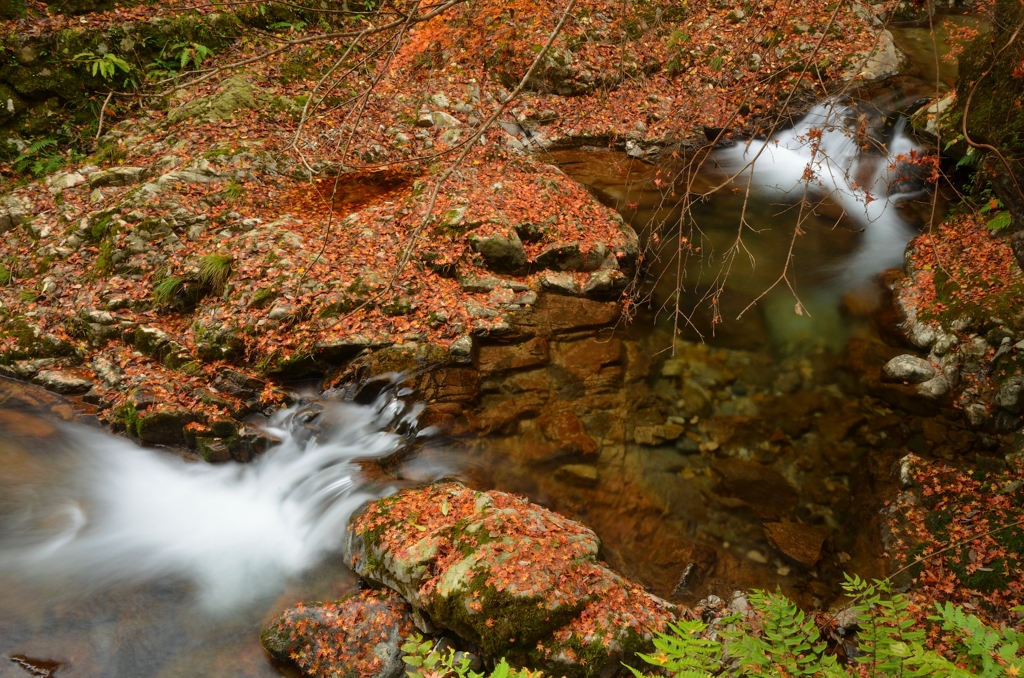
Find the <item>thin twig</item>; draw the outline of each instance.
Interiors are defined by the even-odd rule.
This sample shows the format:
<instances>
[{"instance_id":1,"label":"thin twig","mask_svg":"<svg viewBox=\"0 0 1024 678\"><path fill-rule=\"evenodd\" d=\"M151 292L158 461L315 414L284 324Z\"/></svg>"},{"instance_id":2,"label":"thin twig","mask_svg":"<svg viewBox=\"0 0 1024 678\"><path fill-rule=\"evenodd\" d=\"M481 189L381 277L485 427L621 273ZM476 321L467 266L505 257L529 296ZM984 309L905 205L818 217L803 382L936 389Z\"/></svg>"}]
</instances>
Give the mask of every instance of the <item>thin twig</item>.
<instances>
[{"instance_id":1,"label":"thin twig","mask_svg":"<svg viewBox=\"0 0 1024 678\"><path fill-rule=\"evenodd\" d=\"M467 141L461 153L456 159L438 178L431 191L426 210L419 224L410 236L408 245L404 249L393 274L384 289L339 319L332 327L336 326L365 306L378 300L391 290L411 258L420 235L429 223L441 188L467 157L476 142L497 120L511 103L520 95L549 51L551 46L562 30L577 0L570 0L550 36L517 86Z\"/></svg>"},{"instance_id":2,"label":"thin twig","mask_svg":"<svg viewBox=\"0 0 1024 678\"><path fill-rule=\"evenodd\" d=\"M105 111L106 107L109 103L115 91L110 91L106 97L101 107L98 122L97 132L94 139L98 141L101 135L103 126Z\"/></svg>"}]
</instances>

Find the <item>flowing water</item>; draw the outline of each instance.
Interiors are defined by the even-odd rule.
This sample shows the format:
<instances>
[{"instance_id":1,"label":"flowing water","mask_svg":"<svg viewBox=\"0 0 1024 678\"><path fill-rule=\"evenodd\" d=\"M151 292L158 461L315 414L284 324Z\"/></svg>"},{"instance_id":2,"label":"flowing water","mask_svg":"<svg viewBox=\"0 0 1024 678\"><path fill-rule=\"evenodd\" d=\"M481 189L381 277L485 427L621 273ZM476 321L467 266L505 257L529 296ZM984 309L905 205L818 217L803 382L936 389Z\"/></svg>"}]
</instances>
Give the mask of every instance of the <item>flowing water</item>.
<instances>
[{"instance_id":1,"label":"flowing water","mask_svg":"<svg viewBox=\"0 0 1024 678\"><path fill-rule=\"evenodd\" d=\"M590 524L603 539L609 561L662 595L681 601L747 586L779 587L809 605L828 605L843 570L882 575L875 502L895 458L909 450L944 455L979 443L937 412L905 411L883 398L869 377L894 350L878 340L879 273L901 262L904 243L936 214L906 160L920 149L897 116L872 116L854 101L821 103L791 130L653 167L608 151L562 151L552 159L624 215L654 248L644 289L652 301L628 330L552 339L552 363L528 373L551 387L539 410L481 438L447 443L473 451L471 456L432 455L422 448L400 473L382 473L379 461L400 457L424 438L415 428L418 410L389 391L371 406L338 403L281 411L264 425L280 442L250 465L189 463L167 451L144 449L85 425L66 422L71 404L49 403L56 415L5 404L0 417L0 657L0 676L279 676L257 644L259 624L294 601L336 598L357 586L337 556L347 517L360 504L409 482L461 472L481 485L513 490ZM542 443L545 419L581 421L594 448L567 452ZM795 559L779 555L785 534L767 535L774 525L821 550L818 558ZM510 385L503 382L486 386L480 410L507 408ZM571 377L589 359L602 379ZM927 86L887 96L909 103Z\"/></svg>"},{"instance_id":2,"label":"flowing water","mask_svg":"<svg viewBox=\"0 0 1024 678\"><path fill-rule=\"evenodd\" d=\"M275 675L256 644L261 619L284 592L297 599L314 594L336 597L354 587L354 578L337 562L348 516L363 503L394 491L399 481L375 477L364 468L403 451L419 436L414 425L421 406L407 407L390 389L371 405L336 403L278 411L263 428L280 441L266 454L250 464L193 464L166 450L143 449L125 439L7 404L0 419L5 431L0 454L0 653L29 659L42 658L65 665L58 675L192 675L202 665L201 675ZM405 473L409 479L430 480L451 469L422 459ZM2 664L0 676L21 675L17 664Z\"/></svg>"}]
</instances>

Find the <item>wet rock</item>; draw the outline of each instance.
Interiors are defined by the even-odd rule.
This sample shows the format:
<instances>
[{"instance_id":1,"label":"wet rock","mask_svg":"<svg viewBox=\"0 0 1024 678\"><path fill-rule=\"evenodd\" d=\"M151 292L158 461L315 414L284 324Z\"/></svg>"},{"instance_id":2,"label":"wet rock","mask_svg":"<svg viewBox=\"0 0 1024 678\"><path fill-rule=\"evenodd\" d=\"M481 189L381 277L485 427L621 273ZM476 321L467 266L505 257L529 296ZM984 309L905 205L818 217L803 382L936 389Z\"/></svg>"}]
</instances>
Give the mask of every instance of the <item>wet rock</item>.
<instances>
[{"instance_id":1,"label":"wet rock","mask_svg":"<svg viewBox=\"0 0 1024 678\"><path fill-rule=\"evenodd\" d=\"M493 271L503 273L515 273L521 271L527 265L527 256L521 240L515 232L511 232L502 236L498 234L482 237L472 234L469 238L470 247L480 255L486 267Z\"/></svg>"},{"instance_id":2,"label":"wet rock","mask_svg":"<svg viewBox=\"0 0 1024 678\"><path fill-rule=\"evenodd\" d=\"M146 168L126 166L124 167L117 167L96 172L90 175L88 179L91 188L98 188L112 186L126 186L135 184L141 182L146 176L147 172Z\"/></svg>"},{"instance_id":3,"label":"wet rock","mask_svg":"<svg viewBox=\"0 0 1024 678\"><path fill-rule=\"evenodd\" d=\"M542 337L537 337L523 343L507 345L481 345L478 352L476 363L478 368L482 374L489 374L504 371L521 369L546 364L549 359L549 351L548 340Z\"/></svg>"},{"instance_id":4,"label":"wet rock","mask_svg":"<svg viewBox=\"0 0 1024 678\"><path fill-rule=\"evenodd\" d=\"M90 390L93 385L92 381L69 373L57 370L41 370L33 377L32 381L48 390L64 395L81 394Z\"/></svg>"},{"instance_id":5,"label":"wet rock","mask_svg":"<svg viewBox=\"0 0 1024 678\"><path fill-rule=\"evenodd\" d=\"M596 245L587 251L583 251L578 243L571 243L567 245L558 245L550 247L537 256L533 262L536 267L560 271L588 271L598 269L607 257L607 248L602 244Z\"/></svg>"},{"instance_id":6,"label":"wet rock","mask_svg":"<svg viewBox=\"0 0 1024 678\"><path fill-rule=\"evenodd\" d=\"M931 398L938 398L946 394L950 391L951 387L949 382L945 375L940 374L935 377L917 385L917 392L924 396Z\"/></svg>"},{"instance_id":7,"label":"wet rock","mask_svg":"<svg viewBox=\"0 0 1024 678\"><path fill-rule=\"evenodd\" d=\"M992 419L992 415L986 405L982 403L970 403L964 406L964 412L970 426L974 428L979 428L984 426Z\"/></svg>"},{"instance_id":8,"label":"wet rock","mask_svg":"<svg viewBox=\"0 0 1024 678\"><path fill-rule=\"evenodd\" d=\"M815 565L820 560L822 546L827 535L823 529L786 521L783 522L771 522L764 525L765 533L776 547L784 554L790 558L808 567Z\"/></svg>"},{"instance_id":9,"label":"wet rock","mask_svg":"<svg viewBox=\"0 0 1024 678\"><path fill-rule=\"evenodd\" d=\"M347 552L350 566L364 578L397 591L437 627L450 630L477 645L486 654L573 678L617 672L620 661L631 659L636 651L649 648L652 634L674 618L673 607L597 563L599 543L595 534L585 527L515 496L499 492L476 492L456 483L446 483L404 492L373 503L349 524ZM586 667L577 657L587 657Z\"/></svg>"},{"instance_id":10,"label":"wet rock","mask_svg":"<svg viewBox=\"0 0 1024 678\"><path fill-rule=\"evenodd\" d=\"M204 460L209 463L224 463L230 461L232 457L230 450L227 444L223 439L214 437L199 437L196 444L197 450Z\"/></svg>"},{"instance_id":11,"label":"wet rock","mask_svg":"<svg viewBox=\"0 0 1024 678\"><path fill-rule=\"evenodd\" d=\"M139 413L129 419L126 423L129 427L129 431L142 441L146 443L164 445L181 445L185 443L184 427L195 420L195 416L190 410L177 408L167 409L150 408L143 413Z\"/></svg>"},{"instance_id":12,"label":"wet rock","mask_svg":"<svg viewBox=\"0 0 1024 678\"><path fill-rule=\"evenodd\" d=\"M599 483L598 470L595 466L580 464L570 464L559 467L554 474L556 479L566 483L583 487L594 487Z\"/></svg>"},{"instance_id":13,"label":"wet rock","mask_svg":"<svg viewBox=\"0 0 1024 678\"><path fill-rule=\"evenodd\" d=\"M705 416L710 413L712 406L712 400L706 389L698 383L690 381L686 381L683 385L679 392L679 398L676 403L679 415L688 419L697 416Z\"/></svg>"},{"instance_id":14,"label":"wet rock","mask_svg":"<svg viewBox=\"0 0 1024 678\"><path fill-rule=\"evenodd\" d=\"M54 358L44 358L33 360L22 360L14 361L9 364L0 364L0 376L3 376L15 379L26 380L30 379L41 370L53 365L57 362Z\"/></svg>"},{"instance_id":15,"label":"wet rock","mask_svg":"<svg viewBox=\"0 0 1024 678\"><path fill-rule=\"evenodd\" d=\"M905 354L897 356L886 363L883 369L884 374L891 380L915 384L926 382L936 377L937 370L927 361L912 355Z\"/></svg>"},{"instance_id":16,"label":"wet rock","mask_svg":"<svg viewBox=\"0 0 1024 678\"><path fill-rule=\"evenodd\" d=\"M457 339L450 345L448 350L450 355L459 360L467 360L472 356L473 340L471 336L467 335L463 335Z\"/></svg>"},{"instance_id":17,"label":"wet rock","mask_svg":"<svg viewBox=\"0 0 1024 678\"><path fill-rule=\"evenodd\" d=\"M781 515L797 504L798 498L797 492L781 474L773 468L755 463L729 458L713 460L711 468L723 479L716 490L720 494L741 500L757 509L763 516L768 517Z\"/></svg>"},{"instance_id":18,"label":"wet rock","mask_svg":"<svg viewBox=\"0 0 1024 678\"><path fill-rule=\"evenodd\" d=\"M243 400L258 400L262 392L266 386L266 382L262 380L233 369L225 369L220 371L211 384L218 391Z\"/></svg>"},{"instance_id":19,"label":"wet rock","mask_svg":"<svg viewBox=\"0 0 1024 678\"><path fill-rule=\"evenodd\" d=\"M998 406L1016 414L1020 414L1024 409L1024 376L1014 376L1009 378L1000 385L995 396L995 402Z\"/></svg>"},{"instance_id":20,"label":"wet rock","mask_svg":"<svg viewBox=\"0 0 1024 678\"><path fill-rule=\"evenodd\" d=\"M536 334L544 336L552 334L600 327L613 324L619 319L621 311L616 302L602 302L576 297L553 294L547 294L541 296L531 312L515 313L513 327L525 334Z\"/></svg>"},{"instance_id":21,"label":"wet rock","mask_svg":"<svg viewBox=\"0 0 1024 678\"><path fill-rule=\"evenodd\" d=\"M556 446L559 452L564 453L582 455L592 455L597 453L597 445L593 438L587 433L585 425L581 419L568 407L547 408L542 415L538 418L536 424L547 440Z\"/></svg>"},{"instance_id":22,"label":"wet rock","mask_svg":"<svg viewBox=\"0 0 1024 678\"><path fill-rule=\"evenodd\" d=\"M414 631L410 607L401 597L390 591L367 590L332 602L300 603L286 610L263 628L260 639L265 650L278 661L295 664L307 676L330 676L334 678L401 678L405 669L401 646Z\"/></svg>"},{"instance_id":23,"label":"wet rock","mask_svg":"<svg viewBox=\"0 0 1024 678\"><path fill-rule=\"evenodd\" d=\"M540 283L543 290L558 294L575 296L579 294L581 290L579 285L571 274L567 273L548 273L540 276Z\"/></svg>"},{"instance_id":24,"label":"wet rock","mask_svg":"<svg viewBox=\"0 0 1024 678\"><path fill-rule=\"evenodd\" d=\"M634 429L634 439L636 443L644 445L653 446L661 445L666 442L671 442L677 440L685 431L684 427L676 424L669 423L649 426L636 426Z\"/></svg>"}]
</instances>

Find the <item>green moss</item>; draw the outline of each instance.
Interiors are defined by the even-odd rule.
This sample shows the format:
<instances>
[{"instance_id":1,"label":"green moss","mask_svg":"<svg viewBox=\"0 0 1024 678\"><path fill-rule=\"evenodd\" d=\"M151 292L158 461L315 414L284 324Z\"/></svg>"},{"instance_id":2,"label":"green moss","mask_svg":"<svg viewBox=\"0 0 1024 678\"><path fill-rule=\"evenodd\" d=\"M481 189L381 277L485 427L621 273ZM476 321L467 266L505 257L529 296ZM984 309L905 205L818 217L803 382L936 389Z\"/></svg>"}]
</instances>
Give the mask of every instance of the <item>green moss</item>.
<instances>
[{"instance_id":1,"label":"green moss","mask_svg":"<svg viewBox=\"0 0 1024 678\"><path fill-rule=\"evenodd\" d=\"M253 295L249 305L252 308L264 308L267 304L278 296L278 292L274 288L259 288Z\"/></svg>"},{"instance_id":2,"label":"green moss","mask_svg":"<svg viewBox=\"0 0 1024 678\"><path fill-rule=\"evenodd\" d=\"M546 602L540 597L512 596L487 585L488 572L484 571L475 575L469 582L468 589L445 597L434 596L426 609L433 619L437 619L460 635L478 644L485 654L513 659L524 659L536 645L537 640L565 625L578 614L582 606L560 608L555 611L548 610ZM471 612L467 607L468 601L478 601L482 606L482 612ZM479 623L481 618L495 620L490 628Z\"/></svg>"},{"instance_id":3,"label":"green moss","mask_svg":"<svg viewBox=\"0 0 1024 678\"><path fill-rule=\"evenodd\" d=\"M967 125L972 135L1001 148L1003 152L1019 158L1024 152L1024 119L1016 105L1024 94L1024 84L1013 72L1024 57L1024 42L1017 40L1005 50L1013 29L1024 21L1024 8L1015 0L997 0L992 33L979 36L965 50L959 60L957 91L962 94L957 97L955 112L967 116ZM969 98L971 106L964 111Z\"/></svg>"},{"instance_id":4,"label":"green moss","mask_svg":"<svg viewBox=\"0 0 1024 678\"><path fill-rule=\"evenodd\" d=\"M25 9L24 3L20 0L0 0L0 19L12 19L21 17L24 13Z\"/></svg>"},{"instance_id":5,"label":"green moss","mask_svg":"<svg viewBox=\"0 0 1024 678\"><path fill-rule=\"evenodd\" d=\"M10 318L5 318L0 326L0 337L11 337L15 339L15 346L0 353L0 364L10 364L16 361L45 358L71 357L76 354L75 347L69 342L59 339L52 335L43 333L40 329L21 316Z\"/></svg>"}]
</instances>

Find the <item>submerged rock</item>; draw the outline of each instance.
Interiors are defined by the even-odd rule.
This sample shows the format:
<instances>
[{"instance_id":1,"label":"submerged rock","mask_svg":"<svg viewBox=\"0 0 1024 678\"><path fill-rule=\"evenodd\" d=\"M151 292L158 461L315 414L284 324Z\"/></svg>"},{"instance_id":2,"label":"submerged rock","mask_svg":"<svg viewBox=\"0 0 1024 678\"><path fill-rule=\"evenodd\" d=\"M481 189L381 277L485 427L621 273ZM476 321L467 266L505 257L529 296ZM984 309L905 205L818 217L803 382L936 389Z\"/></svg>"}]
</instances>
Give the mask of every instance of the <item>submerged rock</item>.
<instances>
[{"instance_id":1,"label":"submerged rock","mask_svg":"<svg viewBox=\"0 0 1024 678\"><path fill-rule=\"evenodd\" d=\"M815 565L821 557L821 552L826 536L825 531L819 528L804 525L787 521L766 523L764 527L767 536L781 552L790 558L808 567Z\"/></svg>"},{"instance_id":2,"label":"submerged rock","mask_svg":"<svg viewBox=\"0 0 1024 678\"><path fill-rule=\"evenodd\" d=\"M411 609L401 597L389 591L368 590L333 602L300 603L289 608L265 626L261 634L261 643L268 653L278 661L294 663L308 676L338 678L399 678L404 670L401 646L413 631Z\"/></svg>"},{"instance_id":3,"label":"submerged rock","mask_svg":"<svg viewBox=\"0 0 1024 678\"><path fill-rule=\"evenodd\" d=\"M516 496L500 492L476 492L454 482L404 492L375 502L350 522L348 538L349 564L361 577L396 590L436 627L449 629L478 645L486 654L566 676L605 675L616 672L620 661L632 660L636 651L648 648L653 634L674 618L674 607L604 567L596 560L600 542L590 529Z\"/></svg>"}]
</instances>

